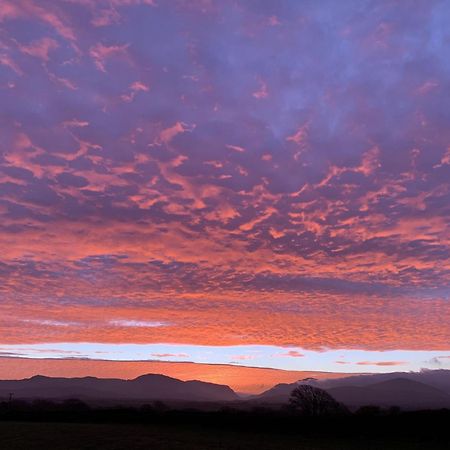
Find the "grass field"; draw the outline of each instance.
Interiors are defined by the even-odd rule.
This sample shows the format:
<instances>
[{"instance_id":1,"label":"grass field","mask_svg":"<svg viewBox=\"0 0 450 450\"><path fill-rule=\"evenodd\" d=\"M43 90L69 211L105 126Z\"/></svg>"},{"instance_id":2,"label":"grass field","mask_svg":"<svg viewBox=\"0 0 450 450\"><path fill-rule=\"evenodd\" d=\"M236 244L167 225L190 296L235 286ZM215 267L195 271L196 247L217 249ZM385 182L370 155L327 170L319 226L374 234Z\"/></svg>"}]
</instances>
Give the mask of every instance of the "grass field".
<instances>
[{"instance_id":1,"label":"grass field","mask_svg":"<svg viewBox=\"0 0 450 450\"><path fill-rule=\"evenodd\" d=\"M259 449L338 450L342 449L359 450L420 450L448 449L448 444L428 441L420 442L405 439L397 440L368 441L357 437L353 439L307 438L292 435L286 436L279 434L235 432L190 426L109 424L45 423L19 422L0 422L0 450L73 450L85 449L95 450L162 449L166 450L215 449Z\"/></svg>"}]
</instances>

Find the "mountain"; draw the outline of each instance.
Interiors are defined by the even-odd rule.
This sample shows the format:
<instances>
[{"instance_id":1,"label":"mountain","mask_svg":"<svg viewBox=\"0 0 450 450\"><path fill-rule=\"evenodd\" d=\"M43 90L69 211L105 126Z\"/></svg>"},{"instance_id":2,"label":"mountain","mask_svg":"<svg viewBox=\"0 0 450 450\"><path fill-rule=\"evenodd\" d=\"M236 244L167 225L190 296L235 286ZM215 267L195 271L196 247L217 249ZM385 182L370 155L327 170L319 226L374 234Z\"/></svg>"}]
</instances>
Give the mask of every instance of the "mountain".
<instances>
[{"instance_id":1,"label":"mountain","mask_svg":"<svg viewBox=\"0 0 450 450\"><path fill-rule=\"evenodd\" d=\"M445 392L423 383L405 378L396 378L365 386L342 386L326 389L336 400L345 404L350 407L359 407L365 405L374 405L386 407L393 406L398 406L404 409L417 409L450 407L450 396Z\"/></svg>"},{"instance_id":2,"label":"mountain","mask_svg":"<svg viewBox=\"0 0 450 450\"><path fill-rule=\"evenodd\" d=\"M289 384L285 383L281 383L276 385L270 389L258 395L252 397L253 401L268 403L280 404L287 403L292 392L298 384L298 382Z\"/></svg>"},{"instance_id":3,"label":"mountain","mask_svg":"<svg viewBox=\"0 0 450 450\"><path fill-rule=\"evenodd\" d=\"M93 377L73 378L56 378L40 376L35 376L28 379L8 381L0 381L0 398L7 398L11 392L16 399L30 399L37 398L54 400L59 399L76 398L84 400L124 400L145 401L150 400L209 401L213 402L222 401L233 401L239 398L229 386L197 381L184 381L158 374L147 374L131 380L111 379L102 379Z\"/></svg>"},{"instance_id":4,"label":"mountain","mask_svg":"<svg viewBox=\"0 0 450 450\"><path fill-rule=\"evenodd\" d=\"M415 373L400 373L365 375L345 377L338 379L313 381L308 384L325 389L338 401L353 409L365 405L373 405L386 407L393 406L398 406L404 409L450 408L450 370L437 370L435 371L426 371ZM299 382L290 384L279 384L257 396L252 397L251 402L277 404L286 404L293 390Z\"/></svg>"},{"instance_id":5,"label":"mountain","mask_svg":"<svg viewBox=\"0 0 450 450\"><path fill-rule=\"evenodd\" d=\"M422 370L419 372L397 372L377 374L369 374L346 376L338 378L319 380L315 385L325 389L341 386L364 386L398 378L403 378L423 383L445 392L450 395L450 370L442 369L438 369L434 370Z\"/></svg>"},{"instance_id":6,"label":"mountain","mask_svg":"<svg viewBox=\"0 0 450 450\"><path fill-rule=\"evenodd\" d=\"M194 402L225 402L242 400L229 386L193 380L185 381L163 375L149 374L130 380L91 377L73 378L59 378L40 376L20 380L0 381L0 400L8 398L9 394L13 393L15 399L48 399L57 400L71 398L78 398L85 401L124 401L143 402L156 400ZM326 390L338 401L353 409L363 405L398 406L404 409L450 408L450 370L437 370L414 373L398 373L349 376L338 379L313 380L308 383ZM292 384L281 383L262 393L245 400L245 404L260 403L279 405L287 403L292 391L302 380Z\"/></svg>"}]
</instances>

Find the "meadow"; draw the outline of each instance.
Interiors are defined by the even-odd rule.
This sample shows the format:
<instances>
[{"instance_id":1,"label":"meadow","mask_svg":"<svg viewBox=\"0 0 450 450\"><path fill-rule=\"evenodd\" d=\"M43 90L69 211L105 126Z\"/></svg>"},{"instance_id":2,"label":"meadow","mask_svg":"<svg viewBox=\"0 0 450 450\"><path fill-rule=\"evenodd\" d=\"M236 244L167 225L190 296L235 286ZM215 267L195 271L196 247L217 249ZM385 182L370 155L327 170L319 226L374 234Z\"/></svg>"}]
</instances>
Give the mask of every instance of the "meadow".
<instances>
[{"instance_id":1,"label":"meadow","mask_svg":"<svg viewBox=\"0 0 450 450\"><path fill-rule=\"evenodd\" d=\"M179 426L144 424L96 424L74 423L4 422L0 426L0 449L11 450L92 450L96 449L115 450L133 449L140 450L156 449L179 450L204 449L237 449L259 449L276 450L281 449L316 450L339 450L343 449L356 450L398 450L441 450L448 449L448 442L429 439L418 440L414 437L390 438L369 438L361 436L347 437L331 437L323 436L305 437L294 434L289 435L267 432L220 430L192 425L186 426Z\"/></svg>"},{"instance_id":2,"label":"meadow","mask_svg":"<svg viewBox=\"0 0 450 450\"><path fill-rule=\"evenodd\" d=\"M61 404L40 401L31 403L4 404L0 416L0 450L56 450L103 449L107 450L138 449L250 449L262 449L337 450L341 449L358 450L395 450L442 450L450 448L450 437L447 431L450 415L450 410L405 412L394 410L383 411L374 407L366 408L358 413L349 413L324 417L306 417L283 410L259 408L245 411L228 408L212 411L193 409L172 410L162 404L148 405L141 407L92 408L77 401Z\"/></svg>"}]
</instances>

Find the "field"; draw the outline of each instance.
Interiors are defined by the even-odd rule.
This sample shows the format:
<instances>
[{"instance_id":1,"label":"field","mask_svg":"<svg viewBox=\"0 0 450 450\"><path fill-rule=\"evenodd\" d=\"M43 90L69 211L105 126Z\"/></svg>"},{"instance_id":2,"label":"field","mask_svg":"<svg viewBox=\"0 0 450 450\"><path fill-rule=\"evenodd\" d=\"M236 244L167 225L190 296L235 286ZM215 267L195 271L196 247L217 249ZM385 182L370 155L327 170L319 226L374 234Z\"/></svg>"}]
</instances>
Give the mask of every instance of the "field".
<instances>
[{"instance_id":1,"label":"field","mask_svg":"<svg viewBox=\"0 0 450 450\"><path fill-rule=\"evenodd\" d=\"M353 450L419 450L448 449L448 443L405 439L368 440L363 438L335 438L317 437L311 438L273 433L237 432L211 428L203 429L194 425L180 426L145 424L94 424L60 423L10 422L0 422L0 449L5 450L85 450L162 449L169 450L212 449L249 449L266 449L333 450L348 449Z\"/></svg>"}]
</instances>

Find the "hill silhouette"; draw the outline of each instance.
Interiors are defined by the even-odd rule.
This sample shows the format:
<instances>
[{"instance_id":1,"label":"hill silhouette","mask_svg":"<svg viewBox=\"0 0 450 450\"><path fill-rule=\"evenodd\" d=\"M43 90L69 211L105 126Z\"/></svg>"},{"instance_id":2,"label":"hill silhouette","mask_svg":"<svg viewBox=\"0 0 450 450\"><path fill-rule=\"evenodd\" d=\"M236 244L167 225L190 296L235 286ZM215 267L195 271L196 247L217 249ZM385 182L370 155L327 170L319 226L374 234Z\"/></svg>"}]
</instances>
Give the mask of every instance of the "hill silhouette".
<instances>
[{"instance_id":1,"label":"hill silhouette","mask_svg":"<svg viewBox=\"0 0 450 450\"><path fill-rule=\"evenodd\" d=\"M372 405L385 407L398 406L404 409L443 408L450 408L450 371L446 370L428 371L416 373L396 373L377 375L362 375L330 380L311 381L310 384L326 390L338 401L349 407L356 408L365 405ZM284 383L279 384L257 396L251 397L253 402L272 404L286 404L292 391L300 382L289 384Z\"/></svg>"},{"instance_id":2,"label":"hill silhouette","mask_svg":"<svg viewBox=\"0 0 450 450\"><path fill-rule=\"evenodd\" d=\"M256 404L264 404L270 406L284 405L288 403L291 393L298 384L303 382L278 384L261 394L244 398L235 393L229 386L194 380L185 381L159 374L146 374L131 380L126 380L115 378L98 378L94 377L66 378L49 377L38 375L24 380L8 380L0 381L0 399L7 400L12 392L14 399L21 400L45 399L54 401L75 398L91 403L96 402L112 403L125 402L143 403L158 400L174 402L183 402L219 404L229 402L244 408ZM339 402L353 409L367 405L384 407L397 406L403 409L427 409L450 408L450 370L440 370L415 373L397 373L354 376L328 380L311 380L306 383L324 389Z\"/></svg>"},{"instance_id":3,"label":"hill silhouette","mask_svg":"<svg viewBox=\"0 0 450 450\"><path fill-rule=\"evenodd\" d=\"M398 406L405 409L442 408L450 406L450 396L444 392L438 389L420 382L403 378L397 378L365 386L342 386L328 389L328 392L337 400L342 402L351 407L359 407L364 405L391 406Z\"/></svg>"},{"instance_id":4,"label":"hill silhouette","mask_svg":"<svg viewBox=\"0 0 450 450\"><path fill-rule=\"evenodd\" d=\"M160 374L146 374L132 380L112 379L104 379L92 377L72 378L59 378L47 377L38 375L28 379L7 381L0 381L0 398L8 398L9 394L13 393L15 398L25 399L42 398L54 400L58 399L77 398L84 400L137 400L142 401L155 400L204 401L226 402L236 400L240 397L228 386L194 380L188 381L183 381Z\"/></svg>"}]
</instances>

